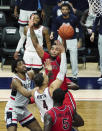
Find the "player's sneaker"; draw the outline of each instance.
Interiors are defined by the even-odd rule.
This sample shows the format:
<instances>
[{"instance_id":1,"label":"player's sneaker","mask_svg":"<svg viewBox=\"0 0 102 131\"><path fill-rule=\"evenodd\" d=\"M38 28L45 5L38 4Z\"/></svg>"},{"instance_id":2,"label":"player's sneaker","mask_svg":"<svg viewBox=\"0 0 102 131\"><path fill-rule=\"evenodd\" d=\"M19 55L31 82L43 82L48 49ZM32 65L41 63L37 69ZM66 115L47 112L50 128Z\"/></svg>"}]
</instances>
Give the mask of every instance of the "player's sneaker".
<instances>
[{"instance_id":1,"label":"player's sneaker","mask_svg":"<svg viewBox=\"0 0 102 131\"><path fill-rule=\"evenodd\" d=\"M97 82L99 83L97 84L102 84L102 74L100 78L98 78Z\"/></svg>"}]
</instances>

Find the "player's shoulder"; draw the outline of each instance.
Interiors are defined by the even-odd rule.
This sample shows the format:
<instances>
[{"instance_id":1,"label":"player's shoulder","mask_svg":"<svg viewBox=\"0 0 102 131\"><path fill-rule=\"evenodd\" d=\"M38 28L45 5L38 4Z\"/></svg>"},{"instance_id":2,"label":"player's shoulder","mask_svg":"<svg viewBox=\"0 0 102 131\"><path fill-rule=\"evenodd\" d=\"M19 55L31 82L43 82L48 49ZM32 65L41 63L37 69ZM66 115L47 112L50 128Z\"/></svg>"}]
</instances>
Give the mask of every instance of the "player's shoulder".
<instances>
[{"instance_id":1,"label":"player's shoulder","mask_svg":"<svg viewBox=\"0 0 102 131\"><path fill-rule=\"evenodd\" d=\"M44 52L44 56L46 59L50 58L50 54L46 52Z\"/></svg>"},{"instance_id":2,"label":"player's shoulder","mask_svg":"<svg viewBox=\"0 0 102 131\"><path fill-rule=\"evenodd\" d=\"M56 17L56 21L61 21L63 18L63 16L61 15Z\"/></svg>"},{"instance_id":3,"label":"player's shoulder","mask_svg":"<svg viewBox=\"0 0 102 131\"><path fill-rule=\"evenodd\" d=\"M77 16L74 14L70 14L70 17L74 19L77 19Z\"/></svg>"},{"instance_id":4,"label":"player's shoulder","mask_svg":"<svg viewBox=\"0 0 102 131\"><path fill-rule=\"evenodd\" d=\"M43 33L48 33L49 30L48 27L42 26L43 30Z\"/></svg>"}]
</instances>

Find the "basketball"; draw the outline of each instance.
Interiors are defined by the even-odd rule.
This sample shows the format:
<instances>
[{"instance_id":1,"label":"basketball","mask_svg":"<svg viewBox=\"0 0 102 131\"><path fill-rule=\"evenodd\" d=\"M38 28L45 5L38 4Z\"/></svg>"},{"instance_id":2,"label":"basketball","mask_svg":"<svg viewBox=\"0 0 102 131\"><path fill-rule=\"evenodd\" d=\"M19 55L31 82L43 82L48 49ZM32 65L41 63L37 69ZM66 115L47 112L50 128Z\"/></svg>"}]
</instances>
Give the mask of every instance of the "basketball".
<instances>
[{"instance_id":1,"label":"basketball","mask_svg":"<svg viewBox=\"0 0 102 131\"><path fill-rule=\"evenodd\" d=\"M61 25L58 31L58 33L62 39L66 40L72 38L74 34L74 30L72 26L68 24L64 24L62 25Z\"/></svg>"}]
</instances>

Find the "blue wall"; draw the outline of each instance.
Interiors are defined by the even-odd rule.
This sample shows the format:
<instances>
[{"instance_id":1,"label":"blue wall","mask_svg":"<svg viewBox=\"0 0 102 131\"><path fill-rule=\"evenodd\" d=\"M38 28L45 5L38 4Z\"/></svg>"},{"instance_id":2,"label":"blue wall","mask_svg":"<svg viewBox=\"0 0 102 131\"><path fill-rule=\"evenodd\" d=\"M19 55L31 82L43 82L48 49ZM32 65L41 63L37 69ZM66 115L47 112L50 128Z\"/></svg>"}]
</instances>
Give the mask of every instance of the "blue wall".
<instances>
[{"instance_id":1,"label":"blue wall","mask_svg":"<svg viewBox=\"0 0 102 131\"><path fill-rule=\"evenodd\" d=\"M97 81L98 77L79 77L78 80L78 84L80 87L80 89L102 89L102 84L98 84ZM0 80L0 89L10 89L11 79L12 81L11 77L1 77Z\"/></svg>"}]
</instances>

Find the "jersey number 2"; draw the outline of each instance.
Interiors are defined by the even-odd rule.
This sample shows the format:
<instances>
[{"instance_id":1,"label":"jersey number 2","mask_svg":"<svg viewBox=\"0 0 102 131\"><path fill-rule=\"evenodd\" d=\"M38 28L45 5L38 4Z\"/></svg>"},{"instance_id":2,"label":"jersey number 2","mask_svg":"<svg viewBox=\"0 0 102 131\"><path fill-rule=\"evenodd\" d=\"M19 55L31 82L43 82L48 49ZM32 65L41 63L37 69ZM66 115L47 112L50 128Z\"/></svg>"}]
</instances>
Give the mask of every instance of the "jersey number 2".
<instances>
[{"instance_id":1,"label":"jersey number 2","mask_svg":"<svg viewBox=\"0 0 102 131\"><path fill-rule=\"evenodd\" d=\"M45 109L48 110L48 107L45 100L43 100L43 108L47 108Z\"/></svg>"}]
</instances>

